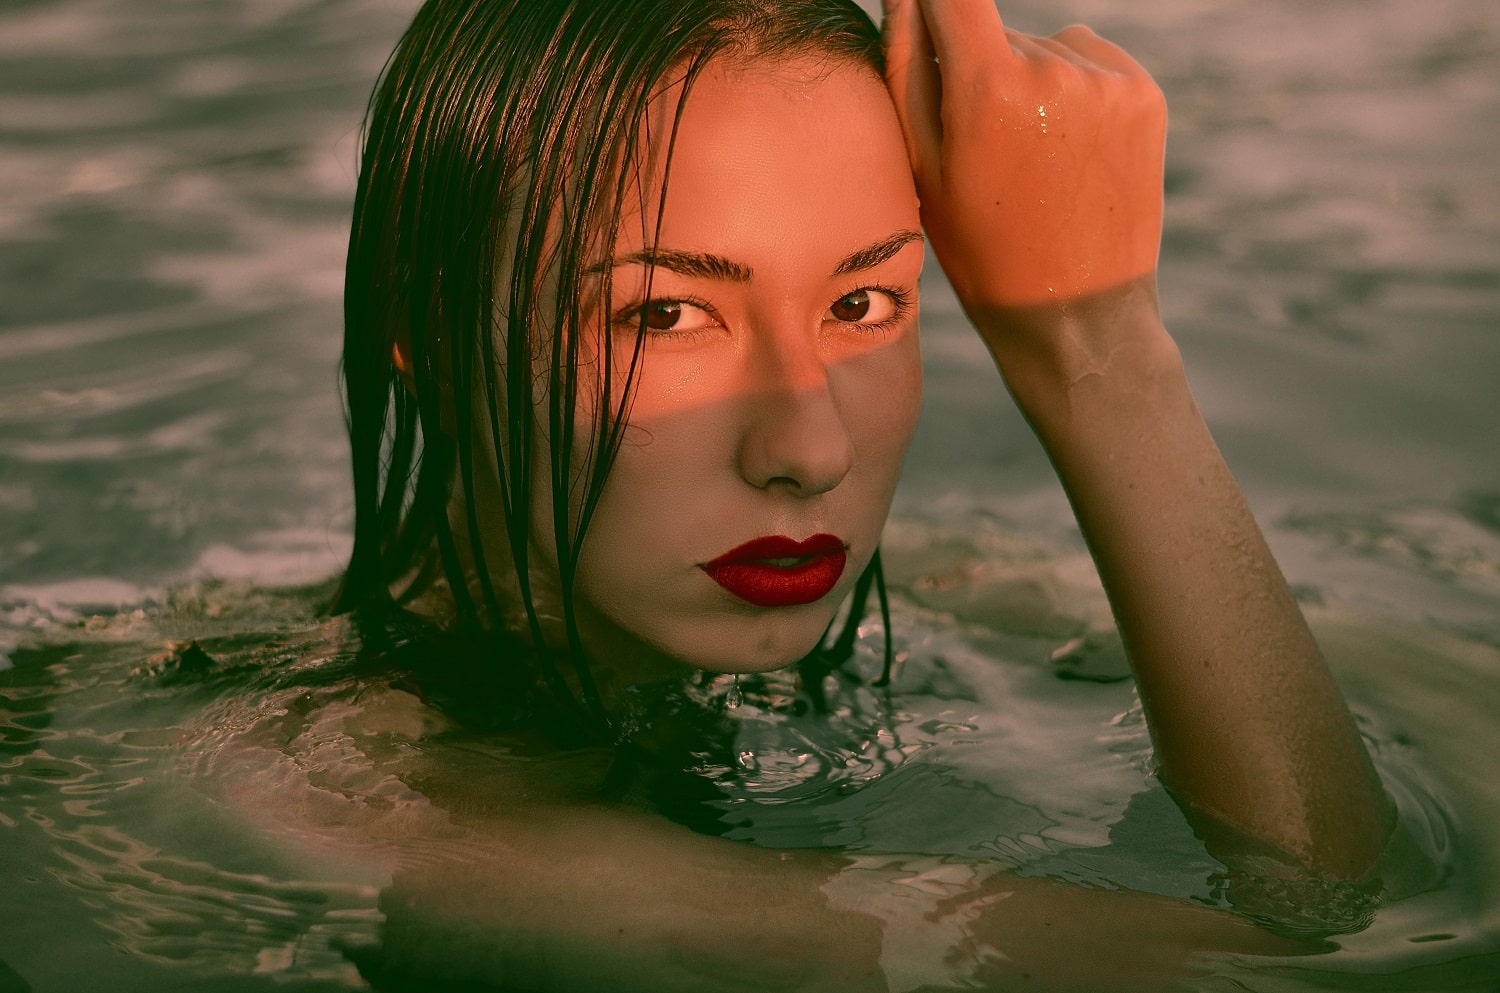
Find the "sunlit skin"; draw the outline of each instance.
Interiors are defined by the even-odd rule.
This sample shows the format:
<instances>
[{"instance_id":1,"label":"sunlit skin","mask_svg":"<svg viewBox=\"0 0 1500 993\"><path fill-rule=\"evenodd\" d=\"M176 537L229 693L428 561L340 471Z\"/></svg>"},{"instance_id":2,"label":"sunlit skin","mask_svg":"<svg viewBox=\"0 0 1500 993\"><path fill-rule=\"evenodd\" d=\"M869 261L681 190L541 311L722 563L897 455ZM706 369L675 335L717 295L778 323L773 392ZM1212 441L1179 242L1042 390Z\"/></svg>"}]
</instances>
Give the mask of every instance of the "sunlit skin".
<instances>
[{"instance_id":1,"label":"sunlit skin","mask_svg":"<svg viewBox=\"0 0 1500 993\"><path fill-rule=\"evenodd\" d=\"M1288 871L1355 880L1371 870L1390 832L1387 801L1315 644L1195 405L1155 300L1166 105L1148 74L1122 51L1080 27L1043 39L1007 31L991 0L886 0L886 75L806 59L714 62L696 85L682 120L664 212L654 212L660 156L645 156L639 207L600 262L617 280L597 333L628 343L644 321L648 333L625 440L590 528L576 593L586 648L607 666L636 657L736 672L787 664L812 646L878 541L921 395L914 308L924 232L1002 376L1057 469L1110 597L1151 728L1159 774L1219 852L1280 852ZM1165 898L1019 878L992 858L945 859L941 899L922 887L925 862L897 853L851 864L847 852L767 850L697 834L648 810L528 790L525 779L492 764L483 783L469 767L430 771L421 790L452 814L458 839L425 850L398 818L369 828L404 857L384 901L386 954L416 975L503 980L532 989L888 991L907 963L893 960L892 940L919 928L942 927L949 946L931 970L968 962L960 981L994 989L1168 989L1201 949L1273 954L1296 949L1230 914ZM755 537L833 534L848 544L848 564L826 596L792 607L755 606L715 582L702 566ZM531 543L545 563L551 527L542 514ZM644 290L646 249L656 258L649 300Z\"/></svg>"},{"instance_id":2,"label":"sunlit skin","mask_svg":"<svg viewBox=\"0 0 1500 993\"><path fill-rule=\"evenodd\" d=\"M651 295L662 308L641 310L642 253L655 223L656 174L643 172L639 223L627 223L613 254L619 284L610 306L618 335L644 314L650 329L627 436L592 524L575 593L586 646L604 665L676 661L715 671L751 671L789 664L814 644L877 541L918 405L919 378L913 318L880 333L828 317L852 290L888 286L914 300L920 248L914 239L869 272L840 273L841 263L922 228L1017 402L1056 466L1108 591L1150 722L1161 774L1188 808L1337 876L1357 876L1373 863L1388 832L1388 808L1335 684L1192 398L1176 347L1160 320L1154 276L1160 231L1165 102L1151 77L1123 51L1080 26L1043 39L1008 31L989 0L890 0L886 8L887 94L870 73L806 60L712 64L689 99L674 155ZM849 545L848 569L827 596L804 606L765 608L739 601L706 576L702 564L757 536L836 534ZM538 561L551 554L549 517L539 512L532 539ZM712 265L661 264L675 252Z\"/></svg>"},{"instance_id":3,"label":"sunlit skin","mask_svg":"<svg viewBox=\"0 0 1500 993\"><path fill-rule=\"evenodd\" d=\"M692 86L673 151L665 202L658 216L661 161L659 145L642 166L641 201L628 211L611 259L600 261L614 274L609 319L618 369L623 371L641 323L647 335L629 406L628 429L588 532L574 595L585 645L601 666L642 655L721 672L757 671L788 665L813 648L877 547L920 404L921 378L916 312L923 247L915 190L899 124L883 82L867 70L811 59L751 64L727 58L711 64ZM761 607L711 580L703 566L754 539L780 535L800 542L816 535L835 536L847 547L846 562L831 590L808 603ZM534 550L552 561L550 495L544 489L537 502ZM669 86L657 100L655 134L663 140L679 90Z\"/></svg>"},{"instance_id":4,"label":"sunlit skin","mask_svg":"<svg viewBox=\"0 0 1500 993\"><path fill-rule=\"evenodd\" d=\"M1160 774L1188 807L1334 875L1356 877L1371 867L1389 831L1389 808L1336 687L1277 566L1191 396L1179 354L1159 315L1155 275L1161 222L1165 102L1148 73L1119 48L1080 26L1040 39L1006 29L990 0L886 0L887 76L904 129L932 245L973 323L1056 468L1093 554L1125 642L1152 732Z\"/></svg>"}]
</instances>

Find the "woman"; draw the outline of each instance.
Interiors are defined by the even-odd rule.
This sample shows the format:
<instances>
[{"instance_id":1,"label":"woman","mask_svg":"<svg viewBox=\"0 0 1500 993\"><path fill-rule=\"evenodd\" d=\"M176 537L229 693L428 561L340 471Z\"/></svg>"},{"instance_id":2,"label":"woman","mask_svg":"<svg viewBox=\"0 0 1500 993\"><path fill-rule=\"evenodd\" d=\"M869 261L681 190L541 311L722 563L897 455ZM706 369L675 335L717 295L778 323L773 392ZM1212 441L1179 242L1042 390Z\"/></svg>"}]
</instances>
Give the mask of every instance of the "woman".
<instances>
[{"instance_id":1,"label":"woman","mask_svg":"<svg viewBox=\"0 0 1500 993\"><path fill-rule=\"evenodd\" d=\"M1155 299L1165 107L1150 77L1124 53L1081 27L1040 39L1007 31L989 0L889 0L882 40L858 9L840 0L641 0L631 3L429 0L394 56L372 108L349 260L345 362L356 479L356 546L338 604L389 620L393 603L489 644L523 711L552 706L613 737L629 690L682 668L746 674L816 658L839 605L879 580L876 548L921 397L915 303L925 237L1059 473L1098 566L1132 662L1163 782L1221 849L1269 851L1320 876L1353 881L1371 870L1391 831L1388 804L1318 651L1194 404ZM1059 986L1126 988L1172 972L1192 948L1278 948L1235 919L1154 898L1089 892L1006 876L1001 865L928 866L736 847L591 793L489 771L490 780L423 787L456 812L439 858L409 825L371 828L397 855L382 970L499 979L518 988L702 988L910 989L955 971L984 984L1042 975Z\"/></svg>"}]
</instances>

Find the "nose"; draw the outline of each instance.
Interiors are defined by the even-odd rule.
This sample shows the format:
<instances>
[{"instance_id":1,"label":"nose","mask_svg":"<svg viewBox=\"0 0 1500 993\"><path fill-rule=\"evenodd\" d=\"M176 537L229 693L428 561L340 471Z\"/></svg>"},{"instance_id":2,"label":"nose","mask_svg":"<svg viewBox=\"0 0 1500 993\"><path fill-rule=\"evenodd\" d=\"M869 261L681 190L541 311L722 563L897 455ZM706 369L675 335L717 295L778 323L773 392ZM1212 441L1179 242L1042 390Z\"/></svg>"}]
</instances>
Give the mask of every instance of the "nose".
<instances>
[{"instance_id":1,"label":"nose","mask_svg":"<svg viewBox=\"0 0 1500 993\"><path fill-rule=\"evenodd\" d=\"M741 478L759 489L783 489L797 496L813 496L834 489L847 475L854 464L854 447L837 402L827 367L810 342L799 348L773 347L760 348L751 368L752 384L746 396L746 418L737 454Z\"/></svg>"}]
</instances>

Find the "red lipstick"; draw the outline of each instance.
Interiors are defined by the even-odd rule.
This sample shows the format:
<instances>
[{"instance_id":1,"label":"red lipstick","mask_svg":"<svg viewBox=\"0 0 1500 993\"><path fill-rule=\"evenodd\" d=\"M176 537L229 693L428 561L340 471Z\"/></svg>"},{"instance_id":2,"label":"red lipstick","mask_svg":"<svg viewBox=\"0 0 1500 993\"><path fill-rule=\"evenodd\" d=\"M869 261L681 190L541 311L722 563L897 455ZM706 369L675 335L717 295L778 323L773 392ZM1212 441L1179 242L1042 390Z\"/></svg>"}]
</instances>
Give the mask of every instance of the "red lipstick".
<instances>
[{"instance_id":1,"label":"red lipstick","mask_svg":"<svg viewBox=\"0 0 1500 993\"><path fill-rule=\"evenodd\" d=\"M753 605L763 607L795 606L814 602L827 595L837 583L845 567L847 548L842 540L830 534L816 534L801 542L779 535L754 539L701 566L708 576L733 595Z\"/></svg>"}]
</instances>

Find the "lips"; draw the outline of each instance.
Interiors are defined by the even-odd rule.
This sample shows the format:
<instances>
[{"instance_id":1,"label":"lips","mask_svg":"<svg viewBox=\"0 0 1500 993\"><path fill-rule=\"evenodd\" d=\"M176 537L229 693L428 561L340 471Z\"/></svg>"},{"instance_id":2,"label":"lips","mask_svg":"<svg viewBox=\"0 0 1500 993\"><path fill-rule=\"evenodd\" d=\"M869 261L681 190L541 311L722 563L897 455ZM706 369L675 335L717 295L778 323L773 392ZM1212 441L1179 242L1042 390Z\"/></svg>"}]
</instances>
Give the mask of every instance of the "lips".
<instances>
[{"instance_id":1,"label":"lips","mask_svg":"<svg viewBox=\"0 0 1500 993\"><path fill-rule=\"evenodd\" d=\"M814 602L826 596L837 584L846 564L847 548L840 538L828 534L816 534L801 542L779 535L752 540L701 566L708 576L731 594L753 605L763 607L795 606Z\"/></svg>"}]
</instances>

